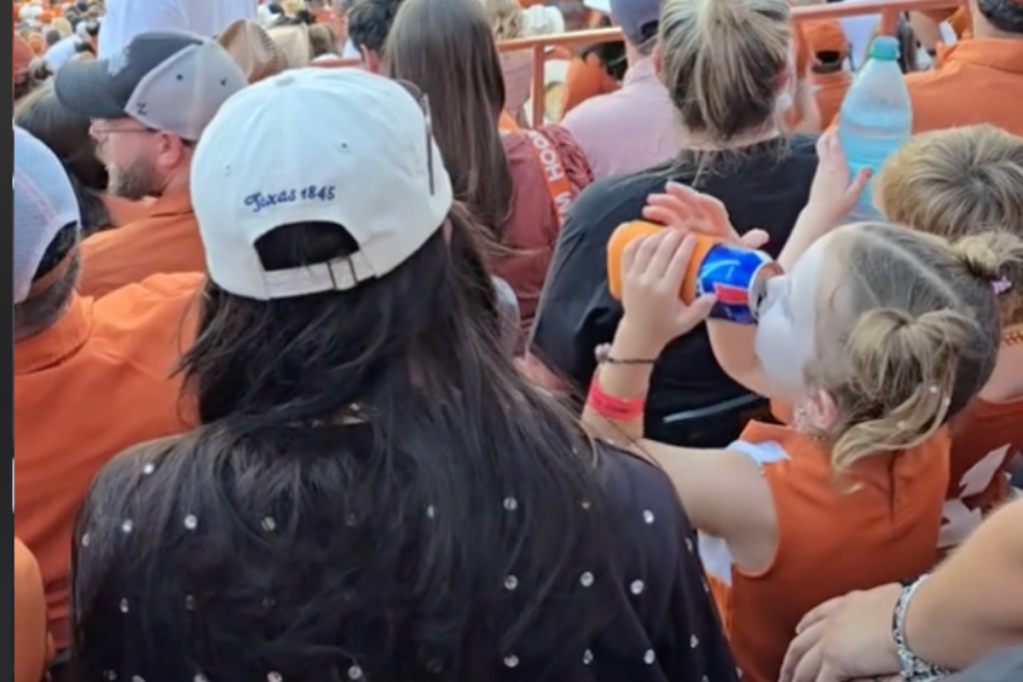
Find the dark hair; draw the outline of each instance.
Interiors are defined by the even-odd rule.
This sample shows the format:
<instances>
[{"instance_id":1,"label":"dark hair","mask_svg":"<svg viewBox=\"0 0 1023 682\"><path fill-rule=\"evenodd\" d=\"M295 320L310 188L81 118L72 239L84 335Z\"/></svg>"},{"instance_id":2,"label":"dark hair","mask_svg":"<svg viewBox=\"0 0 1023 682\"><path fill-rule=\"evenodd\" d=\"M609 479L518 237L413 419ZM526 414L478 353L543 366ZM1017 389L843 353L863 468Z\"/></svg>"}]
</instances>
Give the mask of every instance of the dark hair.
<instances>
[{"instance_id":1,"label":"dark hair","mask_svg":"<svg viewBox=\"0 0 1023 682\"><path fill-rule=\"evenodd\" d=\"M347 12L348 35L354 45L360 48L364 48L381 55L399 8L405 0L358 0Z\"/></svg>"},{"instance_id":2,"label":"dark hair","mask_svg":"<svg viewBox=\"0 0 1023 682\"><path fill-rule=\"evenodd\" d=\"M55 29L49 29L45 35L45 41L48 47L52 47L63 39L63 37L59 31Z\"/></svg>"},{"instance_id":3,"label":"dark hair","mask_svg":"<svg viewBox=\"0 0 1023 682\"><path fill-rule=\"evenodd\" d=\"M16 104L43 85L46 81L50 79L54 74L44 59L40 58L33 59L24 77L14 83L13 90L13 99Z\"/></svg>"},{"instance_id":4,"label":"dark hair","mask_svg":"<svg viewBox=\"0 0 1023 682\"><path fill-rule=\"evenodd\" d=\"M16 338L23 338L38 333L54 324L66 308L77 283L80 266L80 260L76 248L80 240L79 225L69 224L58 231L46 249L33 277L33 283L54 271L56 267L66 259L71 259L66 272L48 287L30 298L14 306L14 326Z\"/></svg>"},{"instance_id":5,"label":"dark hair","mask_svg":"<svg viewBox=\"0 0 1023 682\"><path fill-rule=\"evenodd\" d=\"M513 197L513 182L497 122L505 106L505 88L500 60L488 15L479 0L406 0L396 17L384 54L384 70L389 76L414 82L428 97L434 134L451 178L456 197L470 206L481 224L489 247L499 252Z\"/></svg>"},{"instance_id":6,"label":"dark hair","mask_svg":"<svg viewBox=\"0 0 1023 682\"><path fill-rule=\"evenodd\" d=\"M1023 34L1023 5L1011 0L977 0L977 8L987 21L997 30L1012 34Z\"/></svg>"},{"instance_id":7,"label":"dark hair","mask_svg":"<svg viewBox=\"0 0 1023 682\"><path fill-rule=\"evenodd\" d=\"M576 50L576 54L582 61L586 61L591 54L596 57L606 73L616 81L622 80L627 70L627 63L624 41L619 40L609 42L586 45ZM593 28L606 28L612 26L610 18L603 14ZM656 38L656 24L655 22L653 38Z\"/></svg>"},{"instance_id":8,"label":"dark hair","mask_svg":"<svg viewBox=\"0 0 1023 682\"><path fill-rule=\"evenodd\" d=\"M95 145L89 130L91 123L89 119L78 114L60 103L51 86L47 85L32 93L19 103L15 113L15 122L45 144L61 161L71 178L78 200L82 221L83 236L111 227L113 221L102 195L107 190L108 176L106 169L96 156Z\"/></svg>"},{"instance_id":9,"label":"dark hair","mask_svg":"<svg viewBox=\"0 0 1023 682\"><path fill-rule=\"evenodd\" d=\"M74 250L80 240L79 226L75 224L69 224L58 231L44 252L33 278L36 281L46 276Z\"/></svg>"},{"instance_id":10,"label":"dark hair","mask_svg":"<svg viewBox=\"0 0 1023 682\"><path fill-rule=\"evenodd\" d=\"M470 666L510 654L560 661L609 618L591 596L579 600L579 576L587 570L610 574L599 480L591 446L572 418L520 375L498 339L499 318L493 290L464 211L456 208L450 218L450 244L441 230L392 273L351 290L264 302L235 297L209 282L202 302L197 340L182 362L187 390L196 394L204 428L178 442L155 445L114 461L95 482L77 532L88 532L102 552L75 548L74 606L79 624L75 646L84 679L92 679L117 652L139 665L138 674L155 682L201 671L211 679L256 679L259 665L273 665L286 682L340 679L350 659L372 668L376 682L433 679L442 665L445 679L484 680L493 671ZM323 262L352 253L355 241L339 226L316 223L279 227L256 245L267 270ZM116 604L127 597L148 629L137 633L126 624L112 637L104 623L126 623ZM110 552L125 536L105 518L131 518L136 528L129 558ZM147 486L138 457L156 466L160 485ZM190 533L181 519L194 512L201 533Z\"/></svg>"}]
</instances>

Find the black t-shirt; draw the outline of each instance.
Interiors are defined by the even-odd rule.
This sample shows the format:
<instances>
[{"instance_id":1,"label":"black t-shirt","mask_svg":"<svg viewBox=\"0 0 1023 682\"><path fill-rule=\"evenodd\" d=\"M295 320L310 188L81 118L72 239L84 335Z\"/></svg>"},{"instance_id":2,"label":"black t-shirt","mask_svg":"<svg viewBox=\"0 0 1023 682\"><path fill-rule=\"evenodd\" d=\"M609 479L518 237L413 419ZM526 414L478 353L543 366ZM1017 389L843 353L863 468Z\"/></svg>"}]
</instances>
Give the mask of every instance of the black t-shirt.
<instances>
[{"instance_id":1,"label":"black t-shirt","mask_svg":"<svg viewBox=\"0 0 1023 682\"><path fill-rule=\"evenodd\" d=\"M360 533L309 450L310 435L295 431L280 456L309 459L287 479L272 476L244 447L211 461L191 447L123 455L102 469L84 504L76 534L74 591L83 645L78 654L84 680L320 682L324 680L478 682L738 682L739 677L695 548L695 534L666 475L652 465L607 445L598 445L604 494L600 502L610 541L598 560L556 593L548 618L571 612L594 613L572 642L555 642L539 655L527 629L511 654L493 655L497 642L466 651L438 651L446 660L456 656L473 675L461 677L438 670L406 675L430 641L405 641L401 635L424 607L422 601L410 601L402 582L416 580L415 546L408 549L408 568L380 582L377 594L349 593L345 577L356 569L352 557L369 546L382 553L387 543ZM325 497L296 519L278 515L271 526L265 510L294 505L285 498L297 488ZM367 638L365 622L342 609L323 609L322 602L334 604L372 603L383 630ZM322 537L316 543L262 547L291 525ZM345 438L361 452L373 451L369 428L351 425ZM260 511L239 501L236 491L240 485L260 491ZM490 597L479 597L476 618L487 619ZM246 532L223 523L224 511L237 516ZM500 558L503 538L494 537L492 550ZM323 584L312 597L301 586ZM283 584L266 578L285 573ZM371 567L392 565L370 558ZM504 593L499 580L492 594ZM161 526L155 517L172 520Z\"/></svg>"},{"instance_id":2,"label":"black t-shirt","mask_svg":"<svg viewBox=\"0 0 1023 682\"><path fill-rule=\"evenodd\" d=\"M689 185L722 201L740 234L757 227L768 232L771 240L764 250L777 257L807 199L817 164L814 138L799 136L765 142L746 149L744 155L721 161L715 172L704 171L696 182L693 171L676 162L639 173L595 182L577 198L561 231L545 284L531 334L531 351L551 368L569 379L580 396L586 392L596 367L594 348L611 341L622 314L621 305L609 295L606 267L608 242L617 225L640 218L649 194L662 192L669 179ZM704 326L668 345L655 368L647 404L646 435L654 440L694 447L723 447L735 438L750 416L764 417L765 403L729 379L715 360Z\"/></svg>"}]
</instances>

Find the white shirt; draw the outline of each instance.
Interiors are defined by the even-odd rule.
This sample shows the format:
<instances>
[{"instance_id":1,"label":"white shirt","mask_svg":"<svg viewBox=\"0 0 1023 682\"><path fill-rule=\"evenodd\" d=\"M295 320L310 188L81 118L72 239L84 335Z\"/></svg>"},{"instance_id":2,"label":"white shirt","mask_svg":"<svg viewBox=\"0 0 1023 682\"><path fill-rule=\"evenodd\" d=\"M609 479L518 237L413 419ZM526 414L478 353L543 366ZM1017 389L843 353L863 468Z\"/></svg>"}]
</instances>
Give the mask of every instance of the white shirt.
<instances>
[{"instance_id":1,"label":"white shirt","mask_svg":"<svg viewBox=\"0 0 1023 682\"><path fill-rule=\"evenodd\" d=\"M77 46L81 42L81 38L75 34L62 39L49 48L44 55L44 59L51 70L57 71L73 58L77 50Z\"/></svg>"},{"instance_id":2,"label":"white shirt","mask_svg":"<svg viewBox=\"0 0 1023 682\"><path fill-rule=\"evenodd\" d=\"M172 30L186 31L213 38L236 19L257 19L258 0L106 0L105 13L98 39L98 58L104 58L120 51L136 36L144 32Z\"/></svg>"}]
</instances>

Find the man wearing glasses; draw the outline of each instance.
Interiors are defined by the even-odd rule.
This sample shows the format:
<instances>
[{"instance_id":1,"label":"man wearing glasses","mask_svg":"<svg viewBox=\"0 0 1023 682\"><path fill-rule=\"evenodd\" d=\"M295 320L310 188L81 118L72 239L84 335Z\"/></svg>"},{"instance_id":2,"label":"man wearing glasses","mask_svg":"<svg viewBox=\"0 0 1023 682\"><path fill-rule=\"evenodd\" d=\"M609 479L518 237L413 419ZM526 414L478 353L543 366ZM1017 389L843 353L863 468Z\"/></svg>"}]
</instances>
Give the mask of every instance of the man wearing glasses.
<instances>
[{"instance_id":1,"label":"man wearing glasses","mask_svg":"<svg viewBox=\"0 0 1023 682\"><path fill-rule=\"evenodd\" d=\"M97 141L97 152L109 171L111 194L133 201L154 199L143 219L91 237L82 243L83 270L79 293L97 297L156 273L195 272L205 271L205 257L192 209L188 181L194 145L225 100L247 85L245 75L224 49L214 40L182 32L153 32L140 34L122 51L93 62L67 64L55 78L55 94L64 106L93 121L92 132Z\"/></svg>"}]
</instances>

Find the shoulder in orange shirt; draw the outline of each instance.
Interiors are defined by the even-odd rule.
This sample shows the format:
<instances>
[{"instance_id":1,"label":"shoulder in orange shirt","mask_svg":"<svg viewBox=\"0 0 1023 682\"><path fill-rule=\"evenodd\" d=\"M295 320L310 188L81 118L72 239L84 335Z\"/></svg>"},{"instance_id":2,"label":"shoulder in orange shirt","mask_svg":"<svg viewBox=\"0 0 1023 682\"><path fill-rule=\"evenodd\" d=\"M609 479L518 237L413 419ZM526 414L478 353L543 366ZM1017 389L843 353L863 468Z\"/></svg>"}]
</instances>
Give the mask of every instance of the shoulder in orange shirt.
<instances>
[{"instance_id":1,"label":"shoulder in orange shirt","mask_svg":"<svg viewBox=\"0 0 1023 682\"><path fill-rule=\"evenodd\" d=\"M85 296L101 297L125 285L138 282L151 275L165 273L202 273L206 270L205 255L187 188L162 196L147 207L144 217L115 229L92 234L81 244L82 270L78 291Z\"/></svg>"},{"instance_id":2,"label":"shoulder in orange shirt","mask_svg":"<svg viewBox=\"0 0 1023 682\"><path fill-rule=\"evenodd\" d=\"M46 603L39 566L34 557L21 541L14 538L14 682L41 682L53 653L52 644L47 628Z\"/></svg>"},{"instance_id":3,"label":"shoulder in orange shirt","mask_svg":"<svg viewBox=\"0 0 1023 682\"><path fill-rule=\"evenodd\" d=\"M60 650L68 646L68 576L73 523L79 506L95 474L109 459L128 447L147 440L183 432L195 423L193 410L179 399L180 382L172 375L179 356L194 336L193 304L204 278L200 274L159 276L121 289L100 301L73 295L63 317L43 332L14 344L14 430L17 507L14 516L14 529L39 560L48 602L50 629Z\"/></svg>"},{"instance_id":4,"label":"shoulder in orange shirt","mask_svg":"<svg viewBox=\"0 0 1023 682\"><path fill-rule=\"evenodd\" d=\"M1019 104L1023 87L1023 39L1000 39L975 37L944 49L937 69L907 75L906 80L912 100L914 133L966 125L989 123L1016 135L1023 135L1023 116Z\"/></svg>"},{"instance_id":5,"label":"shoulder in orange shirt","mask_svg":"<svg viewBox=\"0 0 1023 682\"><path fill-rule=\"evenodd\" d=\"M776 682L785 653L802 615L822 602L858 589L864 589L922 574L932 567L941 518L941 505L947 485L950 436L944 428L920 447L892 455L867 458L856 463L848 479L833 480L830 454L820 441L790 428L751 422L739 442L729 447L758 461L770 488L777 520L778 544L772 562L758 573L748 573L735 566L726 544L717 538L700 535L700 553L743 677L754 682Z\"/></svg>"}]
</instances>

